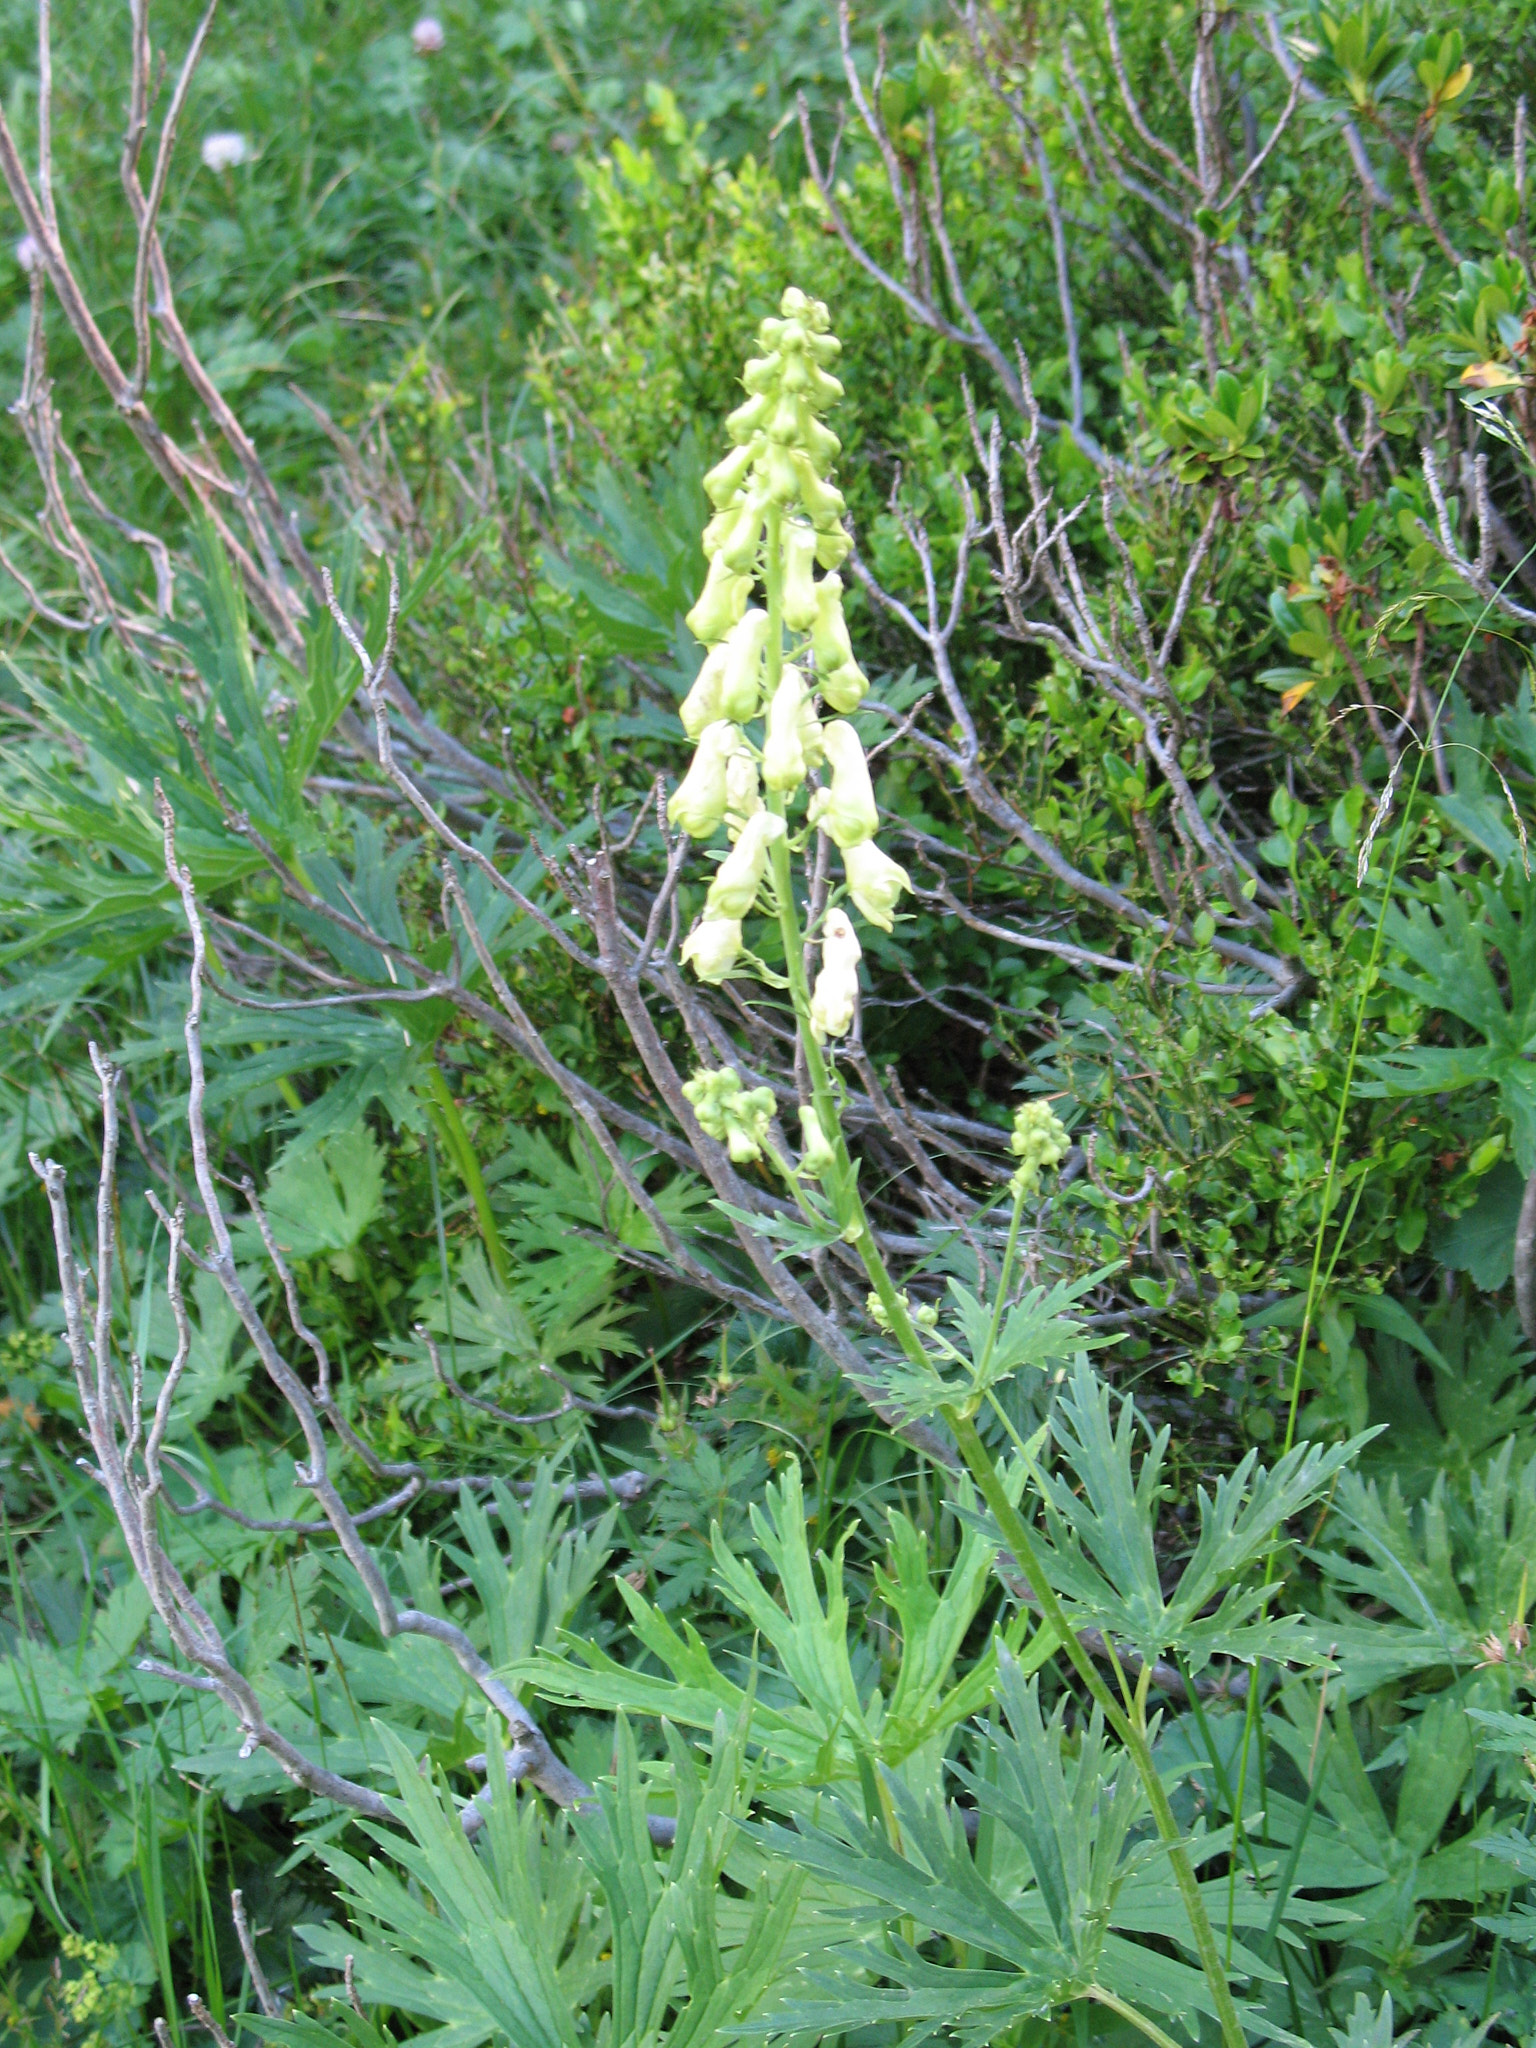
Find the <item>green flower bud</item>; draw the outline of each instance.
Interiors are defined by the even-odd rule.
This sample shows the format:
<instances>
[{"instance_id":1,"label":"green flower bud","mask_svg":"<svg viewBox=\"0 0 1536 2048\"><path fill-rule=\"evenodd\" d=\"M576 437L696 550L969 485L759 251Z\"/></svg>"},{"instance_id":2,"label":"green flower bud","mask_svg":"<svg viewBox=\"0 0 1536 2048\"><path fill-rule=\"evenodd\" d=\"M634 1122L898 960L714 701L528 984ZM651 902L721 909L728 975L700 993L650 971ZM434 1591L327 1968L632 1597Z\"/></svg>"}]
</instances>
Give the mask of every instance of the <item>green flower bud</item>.
<instances>
[{"instance_id":1,"label":"green flower bud","mask_svg":"<svg viewBox=\"0 0 1536 2048\"><path fill-rule=\"evenodd\" d=\"M803 404L790 394L782 393L766 428L770 441L787 445L801 445L803 438L804 424L808 415Z\"/></svg>"},{"instance_id":2,"label":"green flower bud","mask_svg":"<svg viewBox=\"0 0 1536 2048\"><path fill-rule=\"evenodd\" d=\"M818 1042L846 1035L852 1024L858 991L857 967L862 953L850 919L840 908L829 911L823 928L822 963L811 997L810 1012L811 1029Z\"/></svg>"},{"instance_id":3,"label":"green flower bud","mask_svg":"<svg viewBox=\"0 0 1536 2048\"><path fill-rule=\"evenodd\" d=\"M817 805L816 821L843 851L870 839L878 827L878 816L864 751L854 727L839 719L823 727L823 743L831 771L831 789L817 794L825 799Z\"/></svg>"},{"instance_id":4,"label":"green flower bud","mask_svg":"<svg viewBox=\"0 0 1536 2048\"><path fill-rule=\"evenodd\" d=\"M722 552L716 552L711 560L705 585L696 603L686 617L687 625L701 643L710 646L723 639L744 613L751 587L751 578L734 571L726 561Z\"/></svg>"},{"instance_id":5,"label":"green flower bud","mask_svg":"<svg viewBox=\"0 0 1536 2048\"><path fill-rule=\"evenodd\" d=\"M763 808L746 820L734 846L719 865L709 890L706 905L706 919L741 919L752 910L766 872L769 845L787 831L783 818Z\"/></svg>"},{"instance_id":6,"label":"green flower bud","mask_svg":"<svg viewBox=\"0 0 1536 2048\"><path fill-rule=\"evenodd\" d=\"M775 350L761 357L749 359L745 365L741 382L749 394L759 395L773 391L780 383L783 367L781 358Z\"/></svg>"},{"instance_id":7,"label":"green flower bud","mask_svg":"<svg viewBox=\"0 0 1536 2048\"><path fill-rule=\"evenodd\" d=\"M838 437L811 414L808 409L802 408L802 421L799 437L799 445L819 470L828 469L841 450L841 443Z\"/></svg>"},{"instance_id":8,"label":"green flower bud","mask_svg":"<svg viewBox=\"0 0 1536 2048\"><path fill-rule=\"evenodd\" d=\"M871 1290L866 1297L866 1309L870 1319L878 1329L885 1333L889 1334L892 1328L890 1316L879 1295ZM905 1296L899 1296L903 1302L905 1306Z\"/></svg>"},{"instance_id":9,"label":"green flower bud","mask_svg":"<svg viewBox=\"0 0 1536 2048\"><path fill-rule=\"evenodd\" d=\"M892 916L902 892L911 888L910 880L905 869L886 855L871 838L844 850L844 866L850 894L860 913L870 922L887 931L892 930Z\"/></svg>"},{"instance_id":10,"label":"green flower bud","mask_svg":"<svg viewBox=\"0 0 1536 2048\"><path fill-rule=\"evenodd\" d=\"M839 568L851 550L852 541L840 524L824 528L817 527L816 560L823 569L833 571Z\"/></svg>"},{"instance_id":11,"label":"green flower bud","mask_svg":"<svg viewBox=\"0 0 1536 2048\"><path fill-rule=\"evenodd\" d=\"M686 964L691 964L697 977L706 983L719 984L731 973L742 951L742 925L740 919L704 919L684 941L680 951L680 958Z\"/></svg>"},{"instance_id":12,"label":"green flower bud","mask_svg":"<svg viewBox=\"0 0 1536 2048\"><path fill-rule=\"evenodd\" d=\"M802 459L780 444L771 442L765 448L757 472L773 501L781 505L791 505L801 494L799 463Z\"/></svg>"},{"instance_id":13,"label":"green flower bud","mask_svg":"<svg viewBox=\"0 0 1536 2048\"><path fill-rule=\"evenodd\" d=\"M802 1138L801 1168L818 1180L824 1180L837 1166L836 1153L823 1130L818 1113L814 1106L802 1106L799 1110Z\"/></svg>"},{"instance_id":14,"label":"green flower bud","mask_svg":"<svg viewBox=\"0 0 1536 2048\"><path fill-rule=\"evenodd\" d=\"M781 298L779 311L785 320L801 321L814 332L825 333L830 325L828 310L824 302L813 299L797 286L786 286Z\"/></svg>"},{"instance_id":15,"label":"green flower bud","mask_svg":"<svg viewBox=\"0 0 1536 2048\"><path fill-rule=\"evenodd\" d=\"M1016 1109L1009 1149L1022 1161L1010 1183L1017 1199L1033 1193L1043 1169L1057 1167L1067 1154L1071 1142L1069 1134L1046 1100L1035 1098Z\"/></svg>"},{"instance_id":16,"label":"green flower bud","mask_svg":"<svg viewBox=\"0 0 1536 2048\"><path fill-rule=\"evenodd\" d=\"M787 791L796 788L805 778L807 766L801 739L801 717L808 698L803 677L796 666L786 665L767 712L767 728L762 757L762 771L765 784L770 790Z\"/></svg>"},{"instance_id":17,"label":"green flower bud","mask_svg":"<svg viewBox=\"0 0 1536 2048\"><path fill-rule=\"evenodd\" d=\"M746 612L733 629L724 645L720 677L720 715L737 723L746 723L758 714L761 702L762 666L768 628L768 615L758 608Z\"/></svg>"},{"instance_id":18,"label":"green flower bud","mask_svg":"<svg viewBox=\"0 0 1536 2048\"><path fill-rule=\"evenodd\" d=\"M702 1130L717 1141L726 1144L733 1161L742 1165L759 1159L775 1109L775 1099L770 1088L743 1090L739 1075L730 1067L715 1071L702 1070L684 1085L683 1092L692 1105Z\"/></svg>"},{"instance_id":19,"label":"green flower bud","mask_svg":"<svg viewBox=\"0 0 1536 2048\"><path fill-rule=\"evenodd\" d=\"M818 677L821 694L833 709L844 714L854 711L868 692L869 681L855 661L850 661L841 667Z\"/></svg>"},{"instance_id":20,"label":"green flower bud","mask_svg":"<svg viewBox=\"0 0 1536 2048\"><path fill-rule=\"evenodd\" d=\"M667 811L670 821L694 839L708 839L718 829L725 815L727 795L726 772L728 759L740 740L739 730L729 721L716 720L703 729L689 770L669 801Z\"/></svg>"},{"instance_id":21,"label":"green flower bud","mask_svg":"<svg viewBox=\"0 0 1536 2048\"><path fill-rule=\"evenodd\" d=\"M798 521L791 521L785 526L783 534L784 582L783 593L783 612L785 623L792 632L802 633L812 630L818 616L819 590L814 580L813 569L817 538L815 530Z\"/></svg>"},{"instance_id":22,"label":"green flower bud","mask_svg":"<svg viewBox=\"0 0 1536 2048\"><path fill-rule=\"evenodd\" d=\"M817 414L826 411L844 395L843 387L837 379L829 375L807 356L796 356L784 364L780 381L781 390L804 398Z\"/></svg>"},{"instance_id":23,"label":"green flower bud","mask_svg":"<svg viewBox=\"0 0 1536 2048\"><path fill-rule=\"evenodd\" d=\"M703 480L703 486L711 502L718 509L726 508L744 483L750 470L753 457L753 448L749 443L737 448L706 474Z\"/></svg>"},{"instance_id":24,"label":"green flower bud","mask_svg":"<svg viewBox=\"0 0 1536 2048\"><path fill-rule=\"evenodd\" d=\"M746 444L765 424L773 409L774 397L770 390L752 396L726 418L726 427L734 443Z\"/></svg>"}]
</instances>

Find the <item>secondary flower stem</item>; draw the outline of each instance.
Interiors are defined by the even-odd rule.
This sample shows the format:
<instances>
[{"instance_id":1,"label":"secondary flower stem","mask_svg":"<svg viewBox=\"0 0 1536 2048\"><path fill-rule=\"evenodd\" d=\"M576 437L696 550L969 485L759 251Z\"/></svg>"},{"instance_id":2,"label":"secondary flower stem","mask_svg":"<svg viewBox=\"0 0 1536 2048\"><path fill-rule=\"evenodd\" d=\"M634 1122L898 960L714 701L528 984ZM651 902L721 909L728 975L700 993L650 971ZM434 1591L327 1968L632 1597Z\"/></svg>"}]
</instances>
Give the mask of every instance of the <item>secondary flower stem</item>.
<instances>
[{"instance_id":1,"label":"secondary flower stem","mask_svg":"<svg viewBox=\"0 0 1536 2048\"><path fill-rule=\"evenodd\" d=\"M1025 1193L1024 1187L1019 1186L1015 1195L1008 1237L998 1283L993 1315L981 1357L976 1361L975 1374L978 1384L984 1382L1003 1319L1021 1225Z\"/></svg>"}]
</instances>

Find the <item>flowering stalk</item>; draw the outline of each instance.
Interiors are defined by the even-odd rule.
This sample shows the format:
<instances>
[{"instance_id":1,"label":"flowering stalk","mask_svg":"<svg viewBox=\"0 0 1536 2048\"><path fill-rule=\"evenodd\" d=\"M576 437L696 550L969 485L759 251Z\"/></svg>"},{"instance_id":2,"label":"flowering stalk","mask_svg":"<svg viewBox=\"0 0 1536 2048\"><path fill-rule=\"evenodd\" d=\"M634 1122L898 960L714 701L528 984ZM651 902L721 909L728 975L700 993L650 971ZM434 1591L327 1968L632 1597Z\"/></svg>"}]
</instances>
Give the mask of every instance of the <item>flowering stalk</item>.
<instances>
[{"instance_id":1,"label":"flowering stalk","mask_svg":"<svg viewBox=\"0 0 1536 2048\"><path fill-rule=\"evenodd\" d=\"M682 956L702 979L717 983L748 967L789 991L812 1099L801 1106L802 1156L797 1165L779 1156L768 1131L775 1105L768 1089L746 1090L732 1068L696 1075L685 1090L703 1128L741 1163L767 1158L786 1178L802 1213L814 1216L803 1183L817 1182L844 1241L858 1252L870 1281L869 1315L937 1394L935 1403L1058 1643L1131 1756L1165 1845L1227 2048L1243 2048L1243 2032L1188 1852L1152 1755L1146 1716L1148 1670L1118 1698L1090 1662L1039 1563L1031 1535L974 1420L993 1383L992 1364L1010 1290L1024 1205L1044 1171L1064 1158L1068 1134L1045 1102L1026 1103L1014 1120L1013 1214L990 1327L967 1386L939 1379L937 1362L962 1357L942 1335L925 1344L938 1319L933 1308L915 1310L893 1279L869 1224L842 1124L834 1051L856 1020L860 943L847 907L888 932L909 878L877 845L878 811L854 712L869 686L855 659L842 610L843 500L827 472L840 444L819 417L842 393L828 366L841 353L823 306L791 288L758 335L765 353L745 366L746 402L727 421L735 448L704 480L716 512L703 536L709 575L688 622L708 651L680 717L697 751L668 808L672 821L701 842L724 830L730 843ZM806 932L795 897L793 859L819 831L838 850L844 874L816 928ZM782 978L748 952L745 923L758 915L777 928L785 958ZM820 946L821 966L813 989L806 968L807 941Z\"/></svg>"}]
</instances>

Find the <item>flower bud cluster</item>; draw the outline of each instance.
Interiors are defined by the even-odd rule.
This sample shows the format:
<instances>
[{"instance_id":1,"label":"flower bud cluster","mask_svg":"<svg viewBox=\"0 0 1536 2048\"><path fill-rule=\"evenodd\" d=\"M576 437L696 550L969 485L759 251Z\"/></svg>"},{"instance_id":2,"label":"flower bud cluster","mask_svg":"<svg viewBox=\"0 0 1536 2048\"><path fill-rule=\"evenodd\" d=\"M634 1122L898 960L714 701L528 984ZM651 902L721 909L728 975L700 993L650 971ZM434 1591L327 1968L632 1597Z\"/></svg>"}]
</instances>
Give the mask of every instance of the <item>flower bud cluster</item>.
<instances>
[{"instance_id":1,"label":"flower bud cluster","mask_svg":"<svg viewBox=\"0 0 1536 2048\"><path fill-rule=\"evenodd\" d=\"M829 475L840 444L822 418L843 392L830 367L842 352L824 305L791 287L759 330L761 353L744 367L745 401L726 422L734 448L704 479L714 512L702 540L709 573L687 622L707 653L679 713L696 755L667 808L672 822L695 839L710 839L723 826L737 846L721 865L703 919L682 950L701 978L718 982L731 973L742 950L741 921L754 906L768 848L779 833L759 817L782 819L809 776L822 775L805 818L838 846L852 903L867 920L889 931L902 892L911 886L905 871L874 844L878 815L862 742L847 718L869 689L848 637L839 567L851 546L842 524L845 502ZM818 1035L841 1036L853 1017L848 955L834 946L833 976ZM824 725L816 700L837 715Z\"/></svg>"},{"instance_id":2,"label":"flower bud cluster","mask_svg":"<svg viewBox=\"0 0 1536 2048\"><path fill-rule=\"evenodd\" d=\"M1022 1198L1035 1191L1042 1169L1057 1167L1067 1154L1071 1143L1069 1133L1046 1101L1035 1099L1020 1106L1015 1114L1010 1149L1021 1161L1010 1183L1015 1198Z\"/></svg>"},{"instance_id":3,"label":"flower bud cluster","mask_svg":"<svg viewBox=\"0 0 1536 2048\"><path fill-rule=\"evenodd\" d=\"M682 1087L705 1134L726 1145L732 1162L746 1164L760 1159L776 1104L772 1091L766 1087L744 1090L740 1077L732 1067L714 1071L702 1070Z\"/></svg>"},{"instance_id":4,"label":"flower bud cluster","mask_svg":"<svg viewBox=\"0 0 1536 2048\"><path fill-rule=\"evenodd\" d=\"M918 1328L931 1331L936 1328L939 1320L938 1305L919 1303L914 1307L906 1291L900 1291L896 1297ZM866 1296L866 1310L875 1326L888 1335L892 1329L892 1323L885 1305L878 1294L871 1292Z\"/></svg>"}]
</instances>

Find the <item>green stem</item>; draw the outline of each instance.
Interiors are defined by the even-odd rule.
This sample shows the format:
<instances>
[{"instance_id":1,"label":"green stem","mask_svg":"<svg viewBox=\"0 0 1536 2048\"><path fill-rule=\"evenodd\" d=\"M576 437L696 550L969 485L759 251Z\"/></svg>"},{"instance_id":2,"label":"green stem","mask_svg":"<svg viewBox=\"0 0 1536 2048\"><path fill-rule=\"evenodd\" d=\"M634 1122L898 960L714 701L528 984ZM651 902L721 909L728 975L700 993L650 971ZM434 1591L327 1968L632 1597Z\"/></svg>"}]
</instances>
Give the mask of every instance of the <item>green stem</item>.
<instances>
[{"instance_id":1,"label":"green stem","mask_svg":"<svg viewBox=\"0 0 1536 2048\"><path fill-rule=\"evenodd\" d=\"M434 1061L426 1062L428 1090L433 1100L428 1112L444 1144L455 1161L472 1202L492 1273L503 1292L510 1289L512 1276L509 1262L499 1235L483 1175L463 1120L446 1080Z\"/></svg>"},{"instance_id":2,"label":"green stem","mask_svg":"<svg viewBox=\"0 0 1536 2048\"><path fill-rule=\"evenodd\" d=\"M993 1314L981 1357L976 1363L975 1376L978 1383L983 1382L994 1350L1004 1314L1021 1225L1025 1195L1021 1187L1015 1195L1013 1211L998 1284Z\"/></svg>"},{"instance_id":3,"label":"green stem","mask_svg":"<svg viewBox=\"0 0 1536 2048\"><path fill-rule=\"evenodd\" d=\"M1172 1866L1219 2020L1225 2048L1245 2048L1244 2035L1196 1877L1145 1735L1142 1695L1134 1718L1119 1705L1081 1647L1039 1565L1030 1537L971 1418L947 1407L940 1411L1004 1538L1038 1598L1042 1614L1135 1765ZM893 1333L908 1358L923 1367L932 1363L869 1228L843 1131L825 1055L812 1030L801 926L795 903L787 836L780 836L770 847L770 877L785 954L785 968L818 1116L837 1158L827 1189L849 1242L855 1244ZM783 660L781 518L775 507L767 518L764 577L769 622L766 655L766 684L770 697L781 675ZM1017 1196L987 1351L997 1336L1020 1227L1022 1202ZM783 817L785 797L770 791L766 802Z\"/></svg>"},{"instance_id":4,"label":"green stem","mask_svg":"<svg viewBox=\"0 0 1536 2048\"><path fill-rule=\"evenodd\" d=\"M996 1467L972 1421L952 1408L941 1412L1003 1538L1034 1593L1045 1621L1052 1627L1078 1675L1130 1755L1141 1780L1181 1896L1195 1946L1210 1988L1226 2048L1244 2048L1244 2036L1216 1939L1180 1829L1168 1799L1142 1725L1122 1708L1078 1641L1042 1569L1026 1525L1008 1495Z\"/></svg>"}]
</instances>

